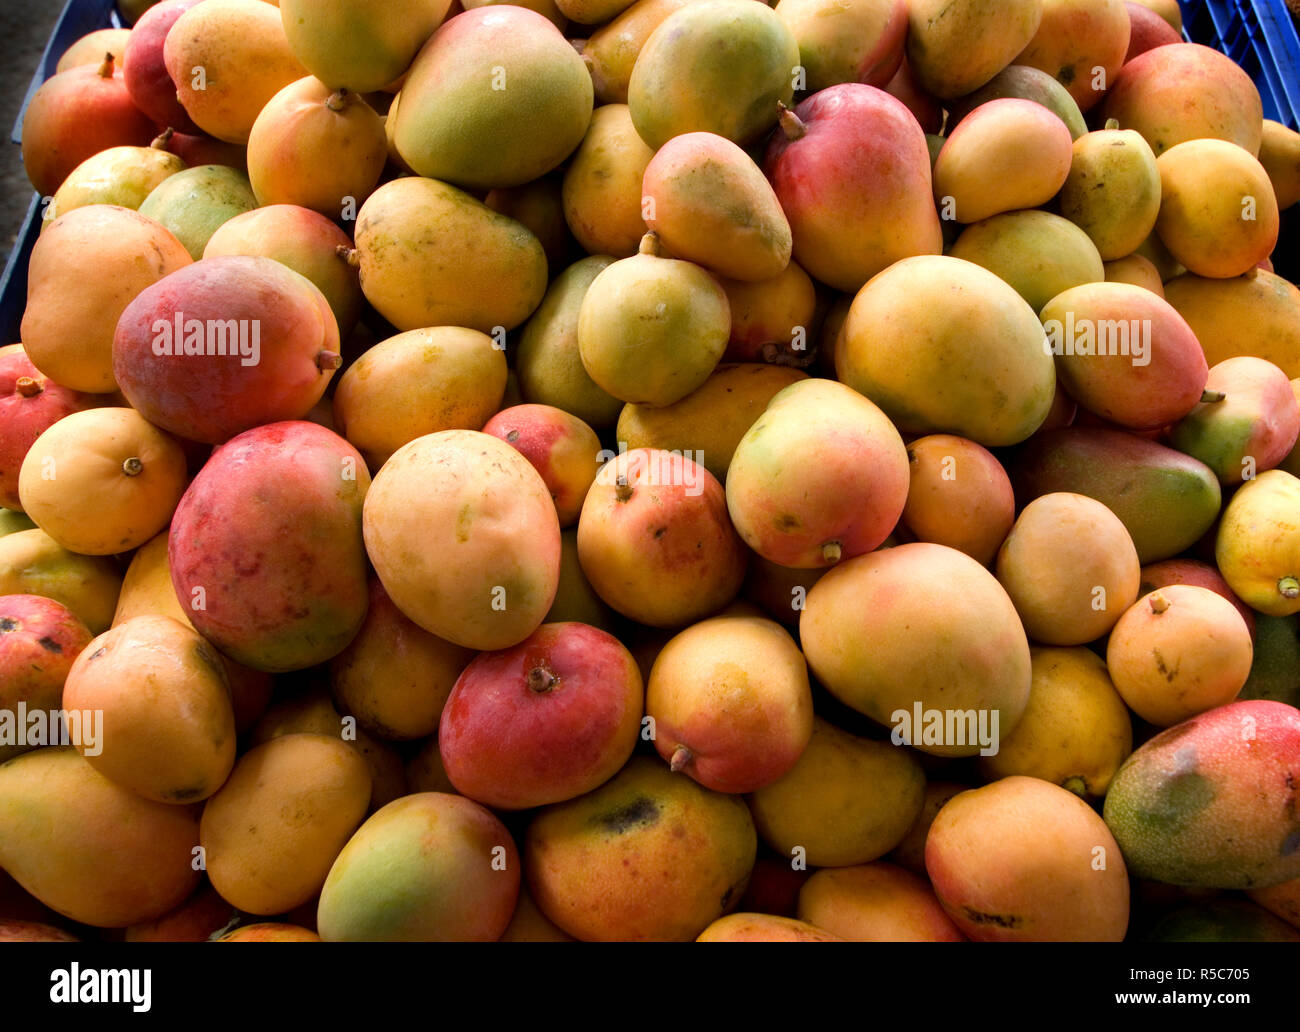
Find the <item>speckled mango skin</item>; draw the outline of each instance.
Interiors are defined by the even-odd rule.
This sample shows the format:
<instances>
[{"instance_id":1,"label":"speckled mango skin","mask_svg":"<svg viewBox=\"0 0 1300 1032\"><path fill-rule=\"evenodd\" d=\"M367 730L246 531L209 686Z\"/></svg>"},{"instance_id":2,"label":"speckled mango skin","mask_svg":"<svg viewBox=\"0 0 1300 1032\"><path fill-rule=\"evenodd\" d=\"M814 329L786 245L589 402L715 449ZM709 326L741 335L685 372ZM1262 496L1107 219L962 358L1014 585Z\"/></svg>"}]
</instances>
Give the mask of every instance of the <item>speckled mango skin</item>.
<instances>
[{"instance_id":1,"label":"speckled mango skin","mask_svg":"<svg viewBox=\"0 0 1300 1032\"><path fill-rule=\"evenodd\" d=\"M1300 876L1300 711L1285 704L1261 699L1237 702L1203 713L1156 736L1138 749L1118 771L1107 794L1103 815L1134 875L1176 885L1242 889L1265 888Z\"/></svg>"},{"instance_id":2,"label":"speckled mango skin","mask_svg":"<svg viewBox=\"0 0 1300 1032\"><path fill-rule=\"evenodd\" d=\"M289 421L260 426L236 437L215 451L181 500L172 523L168 552L173 584L196 629L223 652L247 666L273 673L301 669L334 657L352 640L364 619L368 598L366 561L361 529L362 504L371 482L362 456L343 439L315 423ZM204 608L197 608L195 588L203 588Z\"/></svg>"}]
</instances>

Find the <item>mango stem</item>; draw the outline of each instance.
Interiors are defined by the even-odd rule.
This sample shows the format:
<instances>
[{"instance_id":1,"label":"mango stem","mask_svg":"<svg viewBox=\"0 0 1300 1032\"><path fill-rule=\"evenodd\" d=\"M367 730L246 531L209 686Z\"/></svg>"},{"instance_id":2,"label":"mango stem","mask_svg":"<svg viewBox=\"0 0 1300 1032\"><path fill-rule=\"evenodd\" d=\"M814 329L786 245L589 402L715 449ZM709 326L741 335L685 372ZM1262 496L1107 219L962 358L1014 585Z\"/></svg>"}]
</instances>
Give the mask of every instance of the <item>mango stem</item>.
<instances>
[{"instance_id":1,"label":"mango stem","mask_svg":"<svg viewBox=\"0 0 1300 1032\"><path fill-rule=\"evenodd\" d=\"M137 457L130 457L125 460L122 465L122 470L125 475L129 477L133 477L139 475L143 470L143 462Z\"/></svg>"},{"instance_id":2,"label":"mango stem","mask_svg":"<svg viewBox=\"0 0 1300 1032\"><path fill-rule=\"evenodd\" d=\"M531 669L527 675L526 681L529 689L536 694L543 694L549 692L558 682L558 678L542 664Z\"/></svg>"},{"instance_id":3,"label":"mango stem","mask_svg":"<svg viewBox=\"0 0 1300 1032\"><path fill-rule=\"evenodd\" d=\"M350 91L345 88L341 88L334 92L326 99L325 104L330 110L337 112L341 111L347 106L350 101L351 97Z\"/></svg>"},{"instance_id":4,"label":"mango stem","mask_svg":"<svg viewBox=\"0 0 1300 1032\"><path fill-rule=\"evenodd\" d=\"M658 258L661 254L660 240L658 234L654 232L648 232L642 238L639 245L638 253L642 255L649 255Z\"/></svg>"},{"instance_id":5,"label":"mango stem","mask_svg":"<svg viewBox=\"0 0 1300 1032\"><path fill-rule=\"evenodd\" d=\"M18 392L22 397L31 398L40 394L43 390L43 384L38 380L32 377L22 376L15 381L15 386Z\"/></svg>"},{"instance_id":6,"label":"mango stem","mask_svg":"<svg viewBox=\"0 0 1300 1032\"><path fill-rule=\"evenodd\" d=\"M1278 583L1278 591L1284 597L1290 599L1300 597L1300 580L1295 576L1287 576L1280 579Z\"/></svg>"},{"instance_id":7,"label":"mango stem","mask_svg":"<svg viewBox=\"0 0 1300 1032\"><path fill-rule=\"evenodd\" d=\"M153 140L150 145L151 149L166 150L174 134L174 129L169 126L164 129L162 133Z\"/></svg>"},{"instance_id":8,"label":"mango stem","mask_svg":"<svg viewBox=\"0 0 1300 1032\"><path fill-rule=\"evenodd\" d=\"M694 755L688 748L683 745L679 745L674 751L670 760L670 770L675 773L681 771L694 759Z\"/></svg>"},{"instance_id":9,"label":"mango stem","mask_svg":"<svg viewBox=\"0 0 1300 1032\"><path fill-rule=\"evenodd\" d=\"M832 564L839 562L842 556L842 544L838 541L830 541L823 544L822 549L822 555L825 562Z\"/></svg>"},{"instance_id":10,"label":"mango stem","mask_svg":"<svg viewBox=\"0 0 1300 1032\"><path fill-rule=\"evenodd\" d=\"M1226 397L1225 393L1217 390L1205 389L1202 394L1200 400L1201 403L1215 403L1223 401Z\"/></svg>"},{"instance_id":11,"label":"mango stem","mask_svg":"<svg viewBox=\"0 0 1300 1032\"><path fill-rule=\"evenodd\" d=\"M782 102L778 101L778 120L780 128L787 140L793 141L802 138L807 133L807 125L797 116L795 112Z\"/></svg>"},{"instance_id":12,"label":"mango stem","mask_svg":"<svg viewBox=\"0 0 1300 1032\"><path fill-rule=\"evenodd\" d=\"M316 364L321 371L338 369L342 364L342 357L338 352L323 350L317 356Z\"/></svg>"},{"instance_id":13,"label":"mango stem","mask_svg":"<svg viewBox=\"0 0 1300 1032\"><path fill-rule=\"evenodd\" d=\"M1157 615L1164 613L1170 606L1170 602L1164 595L1157 591L1150 596L1149 603L1152 612Z\"/></svg>"},{"instance_id":14,"label":"mango stem","mask_svg":"<svg viewBox=\"0 0 1300 1032\"><path fill-rule=\"evenodd\" d=\"M103 78L110 78L114 75L115 59L111 52L106 52L104 60L98 68L98 75Z\"/></svg>"}]
</instances>

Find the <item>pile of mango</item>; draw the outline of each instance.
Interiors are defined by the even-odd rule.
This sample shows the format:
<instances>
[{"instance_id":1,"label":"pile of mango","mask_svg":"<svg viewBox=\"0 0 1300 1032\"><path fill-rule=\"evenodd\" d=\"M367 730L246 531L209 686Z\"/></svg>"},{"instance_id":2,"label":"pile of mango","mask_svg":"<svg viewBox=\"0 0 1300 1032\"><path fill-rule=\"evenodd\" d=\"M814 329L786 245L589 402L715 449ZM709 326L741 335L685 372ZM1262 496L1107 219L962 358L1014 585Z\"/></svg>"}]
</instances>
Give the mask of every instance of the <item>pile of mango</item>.
<instances>
[{"instance_id":1,"label":"pile of mango","mask_svg":"<svg viewBox=\"0 0 1300 1032\"><path fill-rule=\"evenodd\" d=\"M1183 40L1174 0L526 0L162 0L128 28L95 32L71 48L25 112L22 157L44 204L20 336L0 357L0 939L223 940L1300 940L1300 291L1272 267L1284 211L1300 199L1300 133L1265 118L1253 80L1221 53Z\"/></svg>"}]
</instances>

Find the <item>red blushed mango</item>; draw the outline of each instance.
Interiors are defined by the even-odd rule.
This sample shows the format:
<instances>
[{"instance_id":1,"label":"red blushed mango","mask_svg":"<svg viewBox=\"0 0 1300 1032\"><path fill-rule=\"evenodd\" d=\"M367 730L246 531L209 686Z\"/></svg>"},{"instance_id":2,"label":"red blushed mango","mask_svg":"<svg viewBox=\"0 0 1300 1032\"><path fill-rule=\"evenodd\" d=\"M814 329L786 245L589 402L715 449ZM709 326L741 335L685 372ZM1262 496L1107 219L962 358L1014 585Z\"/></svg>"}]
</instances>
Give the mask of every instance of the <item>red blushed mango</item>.
<instances>
[{"instance_id":1,"label":"red blushed mango","mask_svg":"<svg viewBox=\"0 0 1300 1032\"><path fill-rule=\"evenodd\" d=\"M177 593L197 630L240 664L272 672L300 669L330 659L350 643L363 621L367 603L367 581L361 517L370 478L360 455L338 436L310 422L282 422L250 430L217 449L185 493L172 521L168 559Z\"/></svg>"},{"instance_id":2,"label":"red blushed mango","mask_svg":"<svg viewBox=\"0 0 1300 1032\"><path fill-rule=\"evenodd\" d=\"M213 941L220 942L317 942L322 941L319 935L309 929L297 925L280 922L261 922L242 926Z\"/></svg>"},{"instance_id":3,"label":"red blushed mango","mask_svg":"<svg viewBox=\"0 0 1300 1032\"><path fill-rule=\"evenodd\" d=\"M1106 825L1087 803L1067 790L1036 778L1012 776L954 797L935 817L926 843L925 862L936 896L960 931L975 941L1119 941L1124 937L1129 917L1129 885L1123 855Z\"/></svg>"},{"instance_id":4,"label":"red blushed mango","mask_svg":"<svg viewBox=\"0 0 1300 1032\"><path fill-rule=\"evenodd\" d=\"M801 920L764 914L748 913L737 913L720 918L709 925L697 938L696 942L754 942L843 941L840 937Z\"/></svg>"},{"instance_id":5,"label":"red blushed mango","mask_svg":"<svg viewBox=\"0 0 1300 1032\"><path fill-rule=\"evenodd\" d=\"M1125 2L1124 6L1128 12L1130 24L1129 45L1123 60L1124 65L1136 57L1158 46L1181 43L1183 38L1176 28L1150 8L1137 3Z\"/></svg>"},{"instance_id":6,"label":"red blushed mango","mask_svg":"<svg viewBox=\"0 0 1300 1032\"><path fill-rule=\"evenodd\" d=\"M132 28L126 42L123 74L126 89L135 105L156 123L173 128L177 133L194 134L201 132L177 99L177 87L166 67L164 59L164 46L167 34L182 14L201 0L161 0L144 13Z\"/></svg>"},{"instance_id":7,"label":"red blushed mango","mask_svg":"<svg viewBox=\"0 0 1300 1032\"><path fill-rule=\"evenodd\" d=\"M1213 470L1225 486L1240 483L1280 464L1292 450L1300 433L1300 405L1283 370L1260 358L1241 356L1220 362L1209 370L1205 399L1171 430L1171 442L1176 448L1201 460Z\"/></svg>"},{"instance_id":8,"label":"red blushed mango","mask_svg":"<svg viewBox=\"0 0 1300 1032\"><path fill-rule=\"evenodd\" d=\"M143 292L124 311L116 329L113 348L113 372L129 402L155 425L188 439L216 444L261 424L302 418L317 403L340 361L338 328L326 298L309 280L271 258L224 256L201 260Z\"/></svg>"},{"instance_id":9,"label":"red blushed mango","mask_svg":"<svg viewBox=\"0 0 1300 1032\"><path fill-rule=\"evenodd\" d=\"M0 346L0 507L21 511L21 501L18 494L18 477L24 457L37 438L49 427L66 416L97 404L95 397L63 387L49 379L32 364L21 344Z\"/></svg>"},{"instance_id":10,"label":"red blushed mango","mask_svg":"<svg viewBox=\"0 0 1300 1032\"><path fill-rule=\"evenodd\" d=\"M911 112L926 133L939 133L943 124L944 111L941 105L923 89L905 58L896 73L883 88L887 92L901 101Z\"/></svg>"},{"instance_id":11,"label":"red blushed mango","mask_svg":"<svg viewBox=\"0 0 1300 1032\"><path fill-rule=\"evenodd\" d=\"M1040 314L1051 353L1057 356L1056 367L1066 388L1081 406L1109 421L1132 430L1153 430L1177 421L1193 409L1200 399L1209 374L1204 354L1188 322L1168 302L1142 287L1116 282L1101 282L1070 288L1049 301Z\"/></svg>"},{"instance_id":12,"label":"red blushed mango","mask_svg":"<svg viewBox=\"0 0 1300 1032\"><path fill-rule=\"evenodd\" d=\"M482 432L500 438L520 452L541 475L555 503L561 529L577 522L587 492L597 473L600 442L594 430L579 418L555 407L538 404L524 404L503 409L482 426Z\"/></svg>"},{"instance_id":13,"label":"red blushed mango","mask_svg":"<svg viewBox=\"0 0 1300 1032\"><path fill-rule=\"evenodd\" d=\"M783 776L796 762L812 735L813 705L804 658L788 633L771 620L739 616L723 616L699 622L668 641L655 661L647 687L646 712L655 722L654 746L675 772L682 771L707 788L728 793L751 793Z\"/></svg>"},{"instance_id":14,"label":"red blushed mango","mask_svg":"<svg viewBox=\"0 0 1300 1032\"><path fill-rule=\"evenodd\" d=\"M982 104L965 117L947 137L934 164L933 191L943 216L968 225L999 213L1037 207L1055 196L1067 179L1071 164L1073 141L1068 127L1056 114L1037 102L1016 98L1002 98ZM1025 152L1036 154L1033 162L1022 161Z\"/></svg>"},{"instance_id":15,"label":"red blushed mango","mask_svg":"<svg viewBox=\"0 0 1300 1032\"><path fill-rule=\"evenodd\" d=\"M36 595L14 594L0 596L0 712L16 719L18 704L24 704L28 711L58 710L67 675L78 655L91 640L90 632L75 614L59 602ZM13 743L0 746L0 763L27 751L28 746Z\"/></svg>"},{"instance_id":16,"label":"red blushed mango","mask_svg":"<svg viewBox=\"0 0 1300 1032\"><path fill-rule=\"evenodd\" d=\"M22 124L22 161L30 181L41 195L53 195L66 177L84 160L101 151L119 145L147 146L157 133L152 120L134 105L112 55L97 65L83 65L52 76L34 94L25 111Z\"/></svg>"},{"instance_id":17,"label":"red blushed mango","mask_svg":"<svg viewBox=\"0 0 1300 1032\"><path fill-rule=\"evenodd\" d=\"M731 310L731 332L723 362L762 362L796 366L808 365L815 353L809 339L817 304L816 289L810 277L796 262L790 262L782 272L772 278L756 282L730 279L721 279Z\"/></svg>"},{"instance_id":18,"label":"red blushed mango","mask_svg":"<svg viewBox=\"0 0 1300 1032\"><path fill-rule=\"evenodd\" d=\"M910 941L937 942L966 941L964 937L946 914L926 881L909 871L884 861L851 867L823 869L813 874L800 891L798 912L800 919L849 941Z\"/></svg>"},{"instance_id":19,"label":"red blushed mango","mask_svg":"<svg viewBox=\"0 0 1300 1032\"><path fill-rule=\"evenodd\" d=\"M357 271L339 251L339 247L351 249L351 240L338 226L319 213L293 204L272 204L238 215L224 222L208 240L203 253L204 258L232 255L258 256L275 259L311 281L327 298L342 337L350 333L356 324L363 302Z\"/></svg>"},{"instance_id":20,"label":"red blushed mango","mask_svg":"<svg viewBox=\"0 0 1300 1032\"><path fill-rule=\"evenodd\" d=\"M859 82L883 89L898 70L902 61L907 33L908 7L904 0L783 0L776 7L777 16L787 25L799 46L801 65L805 73L805 88L811 93L840 83Z\"/></svg>"},{"instance_id":21,"label":"red blushed mango","mask_svg":"<svg viewBox=\"0 0 1300 1032\"><path fill-rule=\"evenodd\" d=\"M889 861L919 876L926 877L924 856L925 844L931 824L939 811L954 796L967 790L972 786L945 781L928 781L925 786L922 808L914 823L902 840L885 856Z\"/></svg>"},{"instance_id":22,"label":"red blushed mango","mask_svg":"<svg viewBox=\"0 0 1300 1032\"><path fill-rule=\"evenodd\" d=\"M1117 119L1120 128L1137 130L1157 155L1179 143L1196 139L1220 139L1236 143L1254 156L1259 152L1262 135L1262 107L1259 93L1250 77L1239 65L1218 51L1199 44L1179 42L1149 50L1126 63L1111 83L1100 113L1101 120Z\"/></svg>"},{"instance_id":23,"label":"red blushed mango","mask_svg":"<svg viewBox=\"0 0 1300 1032\"><path fill-rule=\"evenodd\" d=\"M789 263L792 245L790 226L773 190L762 172L739 146L722 136L704 131L675 135L658 150L645 169L642 188L642 202L646 225L674 255L697 263L724 277L749 281L762 281L778 275Z\"/></svg>"},{"instance_id":24,"label":"red blushed mango","mask_svg":"<svg viewBox=\"0 0 1300 1032\"><path fill-rule=\"evenodd\" d=\"M876 548L889 535L903 509L908 488L907 454L897 430L875 404L845 385L826 379L808 379L782 389L741 439L728 470L726 495L729 512L738 532L748 545L765 558L783 565L806 568L828 566ZM807 463L808 448L815 449L823 461Z\"/></svg>"},{"instance_id":25,"label":"red blushed mango","mask_svg":"<svg viewBox=\"0 0 1300 1032\"><path fill-rule=\"evenodd\" d=\"M923 131L903 102L871 86L853 83L830 87L804 100L794 110L781 113L780 128L768 145L763 165L791 227L794 259L815 278L837 289L854 292L876 273L900 259L919 254L940 254L943 236L931 196L930 158Z\"/></svg>"},{"instance_id":26,"label":"red blushed mango","mask_svg":"<svg viewBox=\"0 0 1300 1032\"><path fill-rule=\"evenodd\" d=\"M192 897L175 909L155 920L131 926L125 930L123 938L125 942L204 942L235 919L237 913L234 907L226 901L208 884L204 884Z\"/></svg>"},{"instance_id":27,"label":"red blushed mango","mask_svg":"<svg viewBox=\"0 0 1300 1032\"><path fill-rule=\"evenodd\" d=\"M440 754L448 777L460 793L497 809L524 809L570 800L602 785L621 769L633 751L641 724L644 685L634 659L618 640L601 630L579 623L545 624L522 643L504 651L484 654L470 663L456 683L443 714L438 733Z\"/></svg>"},{"instance_id":28,"label":"red blushed mango","mask_svg":"<svg viewBox=\"0 0 1300 1032\"><path fill-rule=\"evenodd\" d=\"M333 694L340 712L355 716L360 724L382 738L400 740L420 738L436 733L441 712L455 682L473 656L473 652L434 636L407 619L390 599L377 578L370 581L370 601L365 620L353 641L330 665L330 678Z\"/></svg>"},{"instance_id":29,"label":"red blushed mango","mask_svg":"<svg viewBox=\"0 0 1300 1032\"><path fill-rule=\"evenodd\" d=\"M723 487L711 473L688 457L657 449L639 448L621 454L601 468L585 500L578 528L578 553L583 573L602 600L629 618L654 627L672 627L690 623L719 610L737 595L745 574L746 551L729 518Z\"/></svg>"},{"instance_id":30,"label":"red blushed mango","mask_svg":"<svg viewBox=\"0 0 1300 1032\"><path fill-rule=\"evenodd\" d=\"M1141 568L1140 597L1160 588L1175 584L1191 585L1206 588L1217 593L1233 604L1244 619L1253 639L1255 626L1253 611L1234 594L1218 570L1207 563L1191 559L1171 559L1146 565Z\"/></svg>"},{"instance_id":31,"label":"red blushed mango","mask_svg":"<svg viewBox=\"0 0 1300 1032\"><path fill-rule=\"evenodd\" d=\"M1125 60L1130 38L1130 23L1125 4L1120 0L1043 0L1042 17L1035 36L1012 63L1039 68L1051 74L1067 88L1082 112L1086 112L1100 102Z\"/></svg>"},{"instance_id":32,"label":"red blushed mango","mask_svg":"<svg viewBox=\"0 0 1300 1032\"><path fill-rule=\"evenodd\" d=\"M901 517L903 526L918 540L946 545L965 553L985 565L991 563L1014 521L1015 501L1010 479L997 459L984 447L956 435L938 434L917 439L907 446L910 474L907 498Z\"/></svg>"}]
</instances>

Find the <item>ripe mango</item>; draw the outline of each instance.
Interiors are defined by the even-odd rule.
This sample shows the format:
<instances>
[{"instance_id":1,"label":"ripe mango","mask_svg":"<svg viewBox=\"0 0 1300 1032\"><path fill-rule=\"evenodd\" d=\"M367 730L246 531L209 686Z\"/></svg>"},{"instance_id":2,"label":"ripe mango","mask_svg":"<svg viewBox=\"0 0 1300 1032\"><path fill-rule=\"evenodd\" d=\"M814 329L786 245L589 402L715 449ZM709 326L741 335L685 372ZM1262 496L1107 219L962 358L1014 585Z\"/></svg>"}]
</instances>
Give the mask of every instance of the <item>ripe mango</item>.
<instances>
[{"instance_id":1,"label":"ripe mango","mask_svg":"<svg viewBox=\"0 0 1300 1032\"><path fill-rule=\"evenodd\" d=\"M968 94L986 83L1010 64L1034 37L1042 18L1042 0L1011 0L1007 3L989 4L976 0L909 0L909 28L906 51L909 66L923 88L937 98L950 99Z\"/></svg>"},{"instance_id":2,"label":"ripe mango","mask_svg":"<svg viewBox=\"0 0 1300 1032\"><path fill-rule=\"evenodd\" d=\"M851 867L823 869L812 874L799 892L798 911L801 919L849 941L965 941L963 937L944 911L927 882L910 871L882 861Z\"/></svg>"},{"instance_id":3,"label":"ripe mango","mask_svg":"<svg viewBox=\"0 0 1300 1032\"><path fill-rule=\"evenodd\" d=\"M1134 752L1112 781L1103 814L1134 875L1176 885L1240 889L1264 888L1300 877L1300 820L1296 798L1300 779L1300 715L1294 708L1274 701L1255 700L1230 703L1198 715L1155 736Z\"/></svg>"},{"instance_id":4,"label":"ripe mango","mask_svg":"<svg viewBox=\"0 0 1300 1032\"><path fill-rule=\"evenodd\" d=\"M223 165L208 164L182 170L162 181L139 205L140 213L162 225L180 241L194 260L200 259L210 238L223 223L258 206L258 202L247 177L243 172Z\"/></svg>"},{"instance_id":5,"label":"ripe mango","mask_svg":"<svg viewBox=\"0 0 1300 1032\"><path fill-rule=\"evenodd\" d=\"M626 104L608 104L594 110L587 132L564 172L562 197L565 220L575 238L589 254L628 257L635 254L646 229L642 205L644 173L655 153L636 133Z\"/></svg>"},{"instance_id":6,"label":"ripe mango","mask_svg":"<svg viewBox=\"0 0 1300 1032\"><path fill-rule=\"evenodd\" d=\"M1264 119L1261 143L1258 157L1268 175L1273 186L1279 209L1284 210L1300 201L1300 133L1274 120Z\"/></svg>"},{"instance_id":7,"label":"ripe mango","mask_svg":"<svg viewBox=\"0 0 1300 1032\"><path fill-rule=\"evenodd\" d=\"M51 599L29 594L0 595L0 712L9 720L16 720L19 705L24 705L28 712L59 710L68 674L78 656L93 639L84 623L67 607ZM28 739L24 741L12 740L0 746L0 763L38 746Z\"/></svg>"},{"instance_id":8,"label":"ripe mango","mask_svg":"<svg viewBox=\"0 0 1300 1032\"><path fill-rule=\"evenodd\" d=\"M1218 528L1215 550L1218 567L1231 588L1248 606L1269 616L1282 617L1300 612L1300 479L1282 470L1268 470L1242 486L1226 505Z\"/></svg>"},{"instance_id":9,"label":"ripe mango","mask_svg":"<svg viewBox=\"0 0 1300 1032\"><path fill-rule=\"evenodd\" d=\"M69 608L93 634L103 633L111 625L123 579L116 564L110 558L85 556L68 551L42 530L35 528L6 534L0 540L0 595L32 594L52 599Z\"/></svg>"},{"instance_id":10,"label":"ripe mango","mask_svg":"<svg viewBox=\"0 0 1300 1032\"><path fill-rule=\"evenodd\" d=\"M975 91L948 103L948 127L949 131L978 106L995 99L1014 97L1035 101L1057 114L1070 130L1072 140L1076 141L1089 130L1076 102L1066 89L1048 72L1021 64L1010 64Z\"/></svg>"},{"instance_id":11,"label":"ripe mango","mask_svg":"<svg viewBox=\"0 0 1300 1032\"><path fill-rule=\"evenodd\" d=\"M602 105L627 105L629 81L637 58L647 39L664 19L693 0L637 0L613 19L592 32L581 52L591 74L596 100Z\"/></svg>"},{"instance_id":12,"label":"ripe mango","mask_svg":"<svg viewBox=\"0 0 1300 1032\"><path fill-rule=\"evenodd\" d=\"M1161 203L1161 180L1154 153L1141 135L1134 131L1108 127L1085 135L1074 141L1070 170L1059 197L1061 214L1086 232L1104 261L1116 260L1132 254L1155 227Z\"/></svg>"},{"instance_id":13,"label":"ripe mango","mask_svg":"<svg viewBox=\"0 0 1300 1032\"><path fill-rule=\"evenodd\" d=\"M799 47L801 65L805 71L805 87L810 94L840 83L859 82L884 89L898 71L903 59L908 25L908 4L903 0L780 0L775 11L790 29Z\"/></svg>"},{"instance_id":14,"label":"ripe mango","mask_svg":"<svg viewBox=\"0 0 1300 1032\"><path fill-rule=\"evenodd\" d=\"M61 184L42 214L42 230L59 215L90 204L111 204L137 210L155 187L168 177L186 168L186 163L166 149L162 136L149 147L122 146L109 148L88 158L75 168Z\"/></svg>"},{"instance_id":15,"label":"ripe mango","mask_svg":"<svg viewBox=\"0 0 1300 1032\"><path fill-rule=\"evenodd\" d=\"M899 527L917 540L945 545L962 551L986 566L991 563L1014 523L1014 494L1007 474L997 459L980 445L953 435L939 434L913 440L907 447L909 463L909 488Z\"/></svg>"},{"instance_id":16,"label":"ripe mango","mask_svg":"<svg viewBox=\"0 0 1300 1032\"><path fill-rule=\"evenodd\" d=\"M1126 59L1130 35L1130 18L1122 0L1043 0L1041 20L1033 39L1014 60L1016 64L1039 68L1053 75L1064 85L1084 113L1091 110L1103 97Z\"/></svg>"},{"instance_id":17,"label":"ripe mango","mask_svg":"<svg viewBox=\"0 0 1300 1032\"><path fill-rule=\"evenodd\" d=\"M1269 361L1281 368L1289 378L1300 377L1300 288L1273 273L1259 269L1231 279L1206 278L1189 273L1168 279L1165 288L1166 299L1178 310L1195 333L1211 366L1228 358L1247 355Z\"/></svg>"},{"instance_id":18,"label":"ripe mango","mask_svg":"<svg viewBox=\"0 0 1300 1032\"><path fill-rule=\"evenodd\" d=\"M697 938L696 942L757 942L844 941L838 936L800 920L768 914L754 913L734 913L718 919L710 924Z\"/></svg>"}]
</instances>

